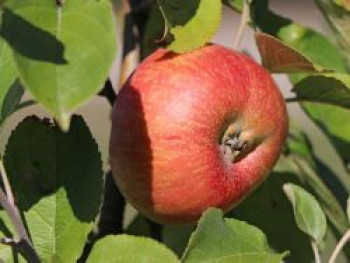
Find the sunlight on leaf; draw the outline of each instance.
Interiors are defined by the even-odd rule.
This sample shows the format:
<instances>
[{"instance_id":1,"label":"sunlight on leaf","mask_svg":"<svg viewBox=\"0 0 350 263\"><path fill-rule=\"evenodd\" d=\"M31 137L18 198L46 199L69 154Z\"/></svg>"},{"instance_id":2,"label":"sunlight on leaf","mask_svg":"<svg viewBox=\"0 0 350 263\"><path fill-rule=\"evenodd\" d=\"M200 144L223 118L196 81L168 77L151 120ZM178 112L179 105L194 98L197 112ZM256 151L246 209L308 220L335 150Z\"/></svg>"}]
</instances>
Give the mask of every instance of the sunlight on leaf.
<instances>
[{"instance_id":1,"label":"sunlight on leaf","mask_svg":"<svg viewBox=\"0 0 350 263\"><path fill-rule=\"evenodd\" d=\"M14 62L12 57L11 50L6 42L0 37L0 125L2 124L8 115L7 112L9 101L6 101L10 90L14 83L17 77L17 73Z\"/></svg>"},{"instance_id":2,"label":"sunlight on leaf","mask_svg":"<svg viewBox=\"0 0 350 263\"><path fill-rule=\"evenodd\" d=\"M150 238L132 236L123 234L115 236L110 235L102 239L95 244L91 253L86 263L103 263L107 262L112 263L136 263L141 262L164 263L162 262L171 263L181 263L177 257L172 251L162 244Z\"/></svg>"},{"instance_id":3,"label":"sunlight on leaf","mask_svg":"<svg viewBox=\"0 0 350 263\"><path fill-rule=\"evenodd\" d=\"M219 27L221 20L222 7L221 0L194 0L196 1L180 0L173 1L167 0L158 0L158 3L166 22L166 30L165 35L169 34L174 38L167 47L167 48L176 52L183 53L200 47L204 45L212 38Z\"/></svg>"},{"instance_id":4,"label":"sunlight on leaf","mask_svg":"<svg viewBox=\"0 0 350 263\"><path fill-rule=\"evenodd\" d=\"M19 0L8 0L5 5L0 33L10 45L14 51L16 61L23 85L31 92L35 99L51 112L65 131L69 126L70 116L81 104L85 102L101 89L108 75L110 66L115 55L116 45L114 22L112 18L112 7L109 0L77 0L65 1L62 7L57 7L55 1Z\"/></svg>"},{"instance_id":5,"label":"sunlight on leaf","mask_svg":"<svg viewBox=\"0 0 350 263\"><path fill-rule=\"evenodd\" d=\"M248 260L258 259L264 262L280 262L286 255L286 253L274 253L269 247L266 237L263 232L245 222L230 218L223 218L222 210L211 208L204 213L199 222L196 231L192 234L182 259L184 263L197 262L201 262L205 261L210 262L221 262L222 258L226 263L230 259L238 259L243 261Z\"/></svg>"}]
</instances>

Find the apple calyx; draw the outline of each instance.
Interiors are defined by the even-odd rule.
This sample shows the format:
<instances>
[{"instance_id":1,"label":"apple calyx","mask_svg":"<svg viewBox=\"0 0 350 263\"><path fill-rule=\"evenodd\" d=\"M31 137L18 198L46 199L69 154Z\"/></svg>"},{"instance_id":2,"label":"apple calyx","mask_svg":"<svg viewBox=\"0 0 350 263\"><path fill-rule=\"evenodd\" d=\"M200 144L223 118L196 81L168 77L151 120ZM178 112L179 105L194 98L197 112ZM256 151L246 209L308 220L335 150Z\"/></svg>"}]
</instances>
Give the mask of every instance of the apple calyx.
<instances>
[{"instance_id":1,"label":"apple calyx","mask_svg":"<svg viewBox=\"0 0 350 263\"><path fill-rule=\"evenodd\" d=\"M240 155L247 150L248 146L248 141L246 140L241 140L240 137L241 131L238 131L233 134L229 134L227 139L224 141L225 151L225 155L227 155L231 162L234 162L237 158Z\"/></svg>"},{"instance_id":2,"label":"apple calyx","mask_svg":"<svg viewBox=\"0 0 350 263\"><path fill-rule=\"evenodd\" d=\"M233 124L229 125L224 133L221 138L220 143L221 147L224 157L225 160L231 163L237 162L237 161L241 159L249 153L251 149L249 141L243 138L245 136L242 136L243 131L241 127L239 129L236 125Z\"/></svg>"}]
</instances>

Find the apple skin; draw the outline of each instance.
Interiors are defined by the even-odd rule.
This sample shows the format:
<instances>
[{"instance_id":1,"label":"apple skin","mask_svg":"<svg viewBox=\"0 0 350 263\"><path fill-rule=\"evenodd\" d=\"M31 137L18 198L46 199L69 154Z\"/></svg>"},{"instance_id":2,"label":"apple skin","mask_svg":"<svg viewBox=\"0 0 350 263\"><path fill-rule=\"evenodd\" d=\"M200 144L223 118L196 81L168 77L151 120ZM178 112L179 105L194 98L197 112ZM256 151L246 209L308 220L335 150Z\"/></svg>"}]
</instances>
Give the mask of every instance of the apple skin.
<instances>
[{"instance_id":1,"label":"apple skin","mask_svg":"<svg viewBox=\"0 0 350 263\"><path fill-rule=\"evenodd\" d=\"M117 97L112 114L112 127L110 145L110 161L114 179L127 201L147 217L159 223L185 223L197 220L208 207L216 207L228 211L236 205L265 179L277 160L286 137L288 126L288 119L284 100L269 73L252 59L245 55L221 46L212 44L188 53L178 54L159 48L142 63L124 85ZM240 129L239 139L248 143L248 150L232 151L224 145L228 135Z\"/></svg>"}]
</instances>

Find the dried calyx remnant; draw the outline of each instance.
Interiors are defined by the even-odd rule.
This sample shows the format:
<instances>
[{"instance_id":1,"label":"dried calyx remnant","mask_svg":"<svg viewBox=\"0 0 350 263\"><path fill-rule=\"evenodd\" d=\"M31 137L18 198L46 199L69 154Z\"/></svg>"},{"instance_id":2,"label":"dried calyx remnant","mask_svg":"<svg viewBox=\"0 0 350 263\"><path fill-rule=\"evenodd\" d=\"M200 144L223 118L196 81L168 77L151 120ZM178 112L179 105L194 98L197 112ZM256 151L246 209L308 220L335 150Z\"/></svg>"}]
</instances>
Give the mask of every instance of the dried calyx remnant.
<instances>
[{"instance_id":1,"label":"dried calyx remnant","mask_svg":"<svg viewBox=\"0 0 350 263\"><path fill-rule=\"evenodd\" d=\"M237 161L243 157L248 153L250 146L248 140L244 140L242 137L242 129L238 129L235 127L230 126L232 127L229 127L221 138L220 143L223 150L223 154L225 159L233 163L233 162Z\"/></svg>"}]
</instances>

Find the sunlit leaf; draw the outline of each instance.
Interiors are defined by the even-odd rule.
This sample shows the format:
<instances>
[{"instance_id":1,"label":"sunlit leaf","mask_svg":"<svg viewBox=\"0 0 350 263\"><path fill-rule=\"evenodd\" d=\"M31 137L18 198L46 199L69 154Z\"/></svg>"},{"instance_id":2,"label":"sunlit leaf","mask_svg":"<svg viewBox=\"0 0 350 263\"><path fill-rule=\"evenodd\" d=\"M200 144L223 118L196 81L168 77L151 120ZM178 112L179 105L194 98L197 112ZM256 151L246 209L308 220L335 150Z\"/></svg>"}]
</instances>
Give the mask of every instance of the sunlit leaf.
<instances>
[{"instance_id":1,"label":"sunlit leaf","mask_svg":"<svg viewBox=\"0 0 350 263\"><path fill-rule=\"evenodd\" d=\"M281 254L274 253L269 247L266 237L259 229L245 222L229 218L224 219L223 214L220 210L211 208L205 212L199 222L196 230L191 237L182 259L185 263L206 261L211 262L220 262L223 258L239 259L243 262L247 259L251 260L252 256L263 259L263 262L278 262L282 260L286 254L285 253Z\"/></svg>"},{"instance_id":2,"label":"sunlit leaf","mask_svg":"<svg viewBox=\"0 0 350 263\"><path fill-rule=\"evenodd\" d=\"M70 116L78 107L101 89L106 79L115 54L115 30L112 15L112 8L109 0L76 0L64 1L62 8L55 3L58 1L36 0L8 0L5 5L0 33L7 41L14 51L14 55L23 85L30 91L37 101L43 105L55 116L62 128L68 129Z\"/></svg>"},{"instance_id":3,"label":"sunlit leaf","mask_svg":"<svg viewBox=\"0 0 350 263\"><path fill-rule=\"evenodd\" d=\"M221 11L222 7L221 0L196 0L192 1L184 0L158 0L158 3L164 17L166 29L165 35L170 34L172 38L170 44L168 45L168 49L178 52L186 52L195 49L204 45L211 39L219 27L221 20Z\"/></svg>"},{"instance_id":4,"label":"sunlit leaf","mask_svg":"<svg viewBox=\"0 0 350 263\"><path fill-rule=\"evenodd\" d=\"M14 84L15 80L17 76L17 73L10 49L6 42L0 37L0 125L5 119L8 115L8 105L11 103L7 99L9 91Z\"/></svg>"},{"instance_id":5,"label":"sunlit leaf","mask_svg":"<svg viewBox=\"0 0 350 263\"><path fill-rule=\"evenodd\" d=\"M108 236L97 242L94 247L86 263L103 263L107 262L114 263L137 263L141 262L164 263L162 262L176 263L180 262L176 255L169 249L162 244L157 242L152 239L143 237L138 237L127 235L119 235L115 236Z\"/></svg>"}]
</instances>

